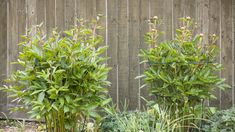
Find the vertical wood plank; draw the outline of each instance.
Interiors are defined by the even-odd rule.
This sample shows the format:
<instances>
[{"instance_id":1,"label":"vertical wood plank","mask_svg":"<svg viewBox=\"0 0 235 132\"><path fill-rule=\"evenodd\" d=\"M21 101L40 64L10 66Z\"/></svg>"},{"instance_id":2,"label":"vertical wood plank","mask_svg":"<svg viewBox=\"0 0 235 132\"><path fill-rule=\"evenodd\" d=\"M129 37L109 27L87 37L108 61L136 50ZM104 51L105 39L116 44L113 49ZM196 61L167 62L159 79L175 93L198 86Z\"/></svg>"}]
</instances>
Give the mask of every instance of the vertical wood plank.
<instances>
[{"instance_id":1,"label":"vertical wood plank","mask_svg":"<svg viewBox=\"0 0 235 132\"><path fill-rule=\"evenodd\" d=\"M46 28L47 36L50 35L50 34L53 29L54 27L55 29L55 0L46 0Z\"/></svg>"},{"instance_id":2,"label":"vertical wood plank","mask_svg":"<svg viewBox=\"0 0 235 132\"><path fill-rule=\"evenodd\" d=\"M64 30L65 28L65 8L64 10L65 6L64 7L65 3L65 0L56 0L56 8L55 6L56 10L56 17L55 15L56 19L55 17L56 21L55 19L55 24L59 31Z\"/></svg>"},{"instance_id":3,"label":"vertical wood plank","mask_svg":"<svg viewBox=\"0 0 235 132\"><path fill-rule=\"evenodd\" d=\"M203 33L203 37L204 35L202 42L202 46L205 46L205 44L208 44L208 39L209 25L209 21L208 17L209 13L209 0L196 0L195 4L196 8L195 15L195 22L197 23L196 25L196 29L195 33L198 34L199 34ZM205 100L204 103L207 107L209 104L209 100Z\"/></svg>"},{"instance_id":4,"label":"vertical wood plank","mask_svg":"<svg viewBox=\"0 0 235 132\"><path fill-rule=\"evenodd\" d=\"M224 65L224 69L222 72L222 77L225 78L226 78L226 82L231 86L232 86L232 72L231 72L233 60L231 59L233 58L232 53L232 45L233 47L232 38L232 0L222 0L221 3L221 46L222 64ZM230 90L222 91L221 94L221 109L226 109L231 107L232 105L232 89L228 89Z\"/></svg>"},{"instance_id":5,"label":"vertical wood plank","mask_svg":"<svg viewBox=\"0 0 235 132\"><path fill-rule=\"evenodd\" d=\"M106 0L96 0L96 14L95 16L101 15L102 16L99 21L99 23L102 27L103 28L96 33L102 36L104 41L103 42L101 45L107 45L106 31L107 27L106 26L107 16L106 11L107 5ZM107 51L101 55L105 56L103 57L107 57ZM107 64L107 60L105 63ZM95 19L95 18L96 17L92 18Z\"/></svg>"},{"instance_id":6,"label":"vertical wood plank","mask_svg":"<svg viewBox=\"0 0 235 132\"><path fill-rule=\"evenodd\" d=\"M150 8L151 12L150 16L152 17L154 16L158 16L158 19L159 17L161 21L161 25L159 25L159 30L164 32L162 36L159 37L159 40L160 42L164 40L168 40L172 38L172 8L171 8L173 3L172 0L150 0L150 6L151 4Z\"/></svg>"},{"instance_id":7,"label":"vertical wood plank","mask_svg":"<svg viewBox=\"0 0 235 132\"><path fill-rule=\"evenodd\" d=\"M183 17L189 16L194 19L195 19L196 11L196 0L184 0L184 3L182 3L184 7L184 10L183 13L184 11L183 15L184 13Z\"/></svg>"},{"instance_id":8,"label":"vertical wood plank","mask_svg":"<svg viewBox=\"0 0 235 132\"><path fill-rule=\"evenodd\" d=\"M235 1L233 0L232 3L232 15L233 19L232 17L233 21L233 48L232 46L233 50L233 81L232 85L233 95L232 94L233 105L234 107L235 101Z\"/></svg>"},{"instance_id":9,"label":"vertical wood plank","mask_svg":"<svg viewBox=\"0 0 235 132\"><path fill-rule=\"evenodd\" d=\"M22 40L21 36L26 34L26 0L18 0L19 2L17 12L18 16L17 14L18 18L18 41L21 42Z\"/></svg>"},{"instance_id":10,"label":"vertical wood plank","mask_svg":"<svg viewBox=\"0 0 235 132\"><path fill-rule=\"evenodd\" d=\"M148 27L149 11L149 1L147 0L141 0L140 3L141 3L139 9L140 7L140 49L147 49L148 45L145 43L144 38L145 33L148 32L149 27ZM148 89L149 88L145 87L141 89L140 90L140 96L148 100L149 98L148 93ZM143 99L140 99L140 107L143 109L145 109L146 103ZM143 74L144 71L146 66L143 64L141 64L140 67L140 74ZM144 83L144 82L142 79L138 81L140 81L140 85L141 87ZM140 59L140 63L142 60L143 59Z\"/></svg>"},{"instance_id":11,"label":"vertical wood plank","mask_svg":"<svg viewBox=\"0 0 235 132\"><path fill-rule=\"evenodd\" d=\"M126 0L119 0L118 7L118 29L118 44L119 42L118 49L118 75L119 89L120 103L122 106L127 105L129 105L129 83L129 56L129 52L128 35L128 30L129 26L128 19L128 1Z\"/></svg>"},{"instance_id":12,"label":"vertical wood plank","mask_svg":"<svg viewBox=\"0 0 235 132\"><path fill-rule=\"evenodd\" d=\"M209 34L217 34L215 35L220 36L220 0L209 0ZM217 107L220 108L220 90L216 90L215 92L214 90L214 95L218 98L215 100L210 100L209 105L213 107ZM216 43L217 43L217 46L220 47L220 37L219 37ZM220 57L218 54L217 61L220 62ZM218 76L220 76L220 73L218 73Z\"/></svg>"},{"instance_id":13,"label":"vertical wood plank","mask_svg":"<svg viewBox=\"0 0 235 132\"><path fill-rule=\"evenodd\" d=\"M86 20L91 21L93 19L95 19L96 15L96 0L86 0Z\"/></svg>"},{"instance_id":14,"label":"vertical wood plank","mask_svg":"<svg viewBox=\"0 0 235 132\"><path fill-rule=\"evenodd\" d=\"M37 24L36 9L36 0L27 0L26 3L27 12L26 10L27 14L27 19L26 17L27 21L26 19L27 23L26 21L27 24L26 25L27 29L30 29L33 25Z\"/></svg>"},{"instance_id":15,"label":"vertical wood plank","mask_svg":"<svg viewBox=\"0 0 235 132\"><path fill-rule=\"evenodd\" d=\"M204 38L203 43L204 44L208 43L208 39L209 27L209 0L196 0L196 13L195 20L197 24L197 28L196 32L198 33L202 33L204 34Z\"/></svg>"},{"instance_id":16,"label":"vertical wood plank","mask_svg":"<svg viewBox=\"0 0 235 132\"><path fill-rule=\"evenodd\" d=\"M9 30L8 28L9 32L9 38L8 42L9 40L8 51L9 59L8 63L9 69L9 74L13 73L17 68L16 65L9 64L12 62L16 60L17 60L18 48L17 44L18 42L18 32L17 15L17 4L18 4L17 0L10 0L9 3Z\"/></svg>"},{"instance_id":17,"label":"vertical wood plank","mask_svg":"<svg viewBox=\"0 0 235 132\"><path fill-rule=\"evenodd\" d=\"M0 67L0 84L1 86L4 85L4 80L6 79L7 75L7 0L3 0L1 1L0 2L0 22L1 20L0 27L0 58L1 62ZM7 93L1 91L0 94L0 111L6 114L8 114L7 111ZM0 114L0 117L3 117L4 119L4 115Z\"/></svg>"},{"instance_id":18,"label":"vertical wood plank","mask_svg":"<svg viewBox=\"0 0 235 132\"><path fill-rule=\"evenodd\" d=\"M43 23L43 29L45 29L45 26L46 22L45 24L46 18L46 0L36 0L36 10L37 24L38 25L42 23Z\"/></svg>"},{"instance_id":19,"label":"vertical wood plank","mask_svg":"<svg viewBox=\"0 0 235 132\"><path fill-rule=\"evenodd\" d=\"M173 3L173 28L175 29L180 28L178 27L182 24L179 20L179 18L185 17L188 16L194 19L195 19L196 14L195 11L196 13L196 8L195 4L196 4L195 0L174 0ZM175 35L175 30L174 33Z\"/></svg>"},{"instance_id":20,"label":"vertical wood plank","mask_svg":"<svg viewBox=\"0 0 235 132\"><path fill-rule=\"evenodd\" d=\"M138 80L134 78L140 74L140 72L139 61L138 56L140 44L140 27L139 14L140 0L129 0L128 6L129 12L128 10L129 14L128 38L129 52L129 85L128 90L129 88L129 101L130 99L129 105L130 109L134 110L138 108L139 106L139 101L138 103L139 95L139 80Z\"/></svg>"},{"instance_id":21,"label":"vertical wood plank","mask_svg":"<svg viewBox=\"0 0 235 132\"><path fill-rule=\"evenodd\" d=\"M172 24L173 28L173 35L174 37L176 32L174 31L182 24L179 22L179 18L185 17L184 16L184 4L183 6L184 0L173 0L173 26Z\"/></svg>"},{"instance_id":22,"label":"vertical wood plank","mask_svg":"<svg viewBox=\"0 0 235 132\"><path fill-rule=\"evenodd\" d=\"M12 0L10 1L9 2L9 19L8 17L9 23L8 29L9 31L8 35L9 40L8 47L8 54L9 58L8 62L9 70L9 75L22 67L18 66L20 65L13 65L9 63L16 61L18 58L19 53L20 49L18 46L18 42L19 43L21 39L21 35L24 35L26 32L26 1L24 0ZM26 117L25 113L21 112L16 112L9 115L7 115L11 118L22 118ZM7 107L8 109L13 108L22 104L15 103L17 102L11 102L11 100L9 97ZM34 9L31 13L33 12L34 15L35 11Z\"/></svg>"},{"instance_id":23,"label":"vertical wood plank","mask_svg":"<svg viewBox=\"0 0 235 132\"><path fill-rule=\"evenodd\" d=\"M108 16L105 16L106 15L106 0L96 0L96 15L100 14L104 15L106 18Z\"/></svg>"},{"instance_id":24,"label":"vertical wood plank","mask_svg":"<svg viewBox=\"0 0 235 132\"><path fill-rule=\"evenodd\" d=\"M77 15L79 19L86 19L86 0L78 0L76 1L77 5Z\"/></svg>"},{"instance_id":25,"label":"vertical wood plank","mask_svg":"<svg viewBox=\"0 0 235 132\"><path fill-rule=\"evenodd\" d=\"M118 0L106 0L107 4L106 8L107 12L107 33L106 35L107 39L107 43L109 46L108 50L107 51L107 56L111 58L108 61L108 65L113 68L112 69L109 73L109 75L108 80L112 83L110 89L109 87L109 92L112 98L114 103L118 105L116 106L119 107L119 100L118 77L118 49L119 45L118 40L118 9L117 11L118 5Z\"/></svg>"},{"instance_id":26,"label":"vertical wood plank","mask_svg":"<svg viewBox=\"0 0 235 132\"><path fill-rule=\"evenodd\" d=\"M67 29L71 28L74 24L75 18L75 11L76 13L75 4L75 0L68 0L70 1L66 1L65 4L65 11L64 9L65 13L65 28Z\"/></svg>"}]
</instances>

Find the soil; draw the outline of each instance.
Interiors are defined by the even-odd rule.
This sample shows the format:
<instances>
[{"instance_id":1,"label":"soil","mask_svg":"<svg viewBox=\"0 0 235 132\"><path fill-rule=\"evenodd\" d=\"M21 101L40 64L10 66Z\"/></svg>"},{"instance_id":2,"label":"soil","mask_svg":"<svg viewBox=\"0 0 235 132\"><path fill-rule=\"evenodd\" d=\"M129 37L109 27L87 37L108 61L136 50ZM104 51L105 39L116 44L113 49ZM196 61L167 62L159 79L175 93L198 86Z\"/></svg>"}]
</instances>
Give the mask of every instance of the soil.
<instances>
[{"instance_id":1,"label":"soil","mask_svg":"<svg viewBox=\"0 0 235 132\"><path fill-rule=\"evenodd\" d=\"M0 132L43 132L43 125L39 125L38 123L34 122L19 121L17 120L0 120Z\"/></svg>"}]
</instances>

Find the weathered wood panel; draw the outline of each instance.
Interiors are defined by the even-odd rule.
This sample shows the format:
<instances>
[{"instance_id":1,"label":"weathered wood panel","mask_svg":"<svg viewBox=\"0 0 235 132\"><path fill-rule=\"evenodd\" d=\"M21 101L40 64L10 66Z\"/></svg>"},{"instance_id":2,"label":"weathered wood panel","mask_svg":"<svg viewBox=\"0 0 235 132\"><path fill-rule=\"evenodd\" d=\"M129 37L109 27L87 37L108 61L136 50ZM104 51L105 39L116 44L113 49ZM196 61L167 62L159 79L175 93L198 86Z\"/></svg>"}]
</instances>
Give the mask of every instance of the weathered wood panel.
<instances>
[{"instance_id":1,"label":"weathered wood panel","mask_svg":"<svg viewBox=\"0 0 235 132\"><path fill-rule=\"evenodd\" d=\"M129 92L130 94L129 87L129 53L128 34L129 23L128 20L128 1L126 0L119 0L118 3L118 80L119 88L118 86L119 92L119 97L122 97L120 98L119 99L119 105L121 105L121 107L130 103L129 100Z\"/></svg>"},{"instance_id":2,"label":"weathered wood panel","mask_svg":"<svg viewBox=\"0 0 235 132\"><path fill-rule=\"evenodd\" d=\"M145 0L141 0L140 3L140 8L139 6L140 11L140 15L139 13L140 19L140 44L139 49L147 49L148 45L145 43L144 38L143 40L145 34L149 29L148 24L148 20L150 16L148 15L150 15L149 10L149 5L150 5L149 1ZM149 99L147 87L145 87L140 89L140 97L139 102L140 100L140 106L138 106L142 109L145 109L146 102L145 99ZM142 74L143 73L145 68L146 68L146 65L142 64L140 66L140 74ZM140 85L141 87L144 83L143 79L139 79L140 83ZM142 61L141 57L140 59L140 63Z\"/></svg>"},{"instance_id":3,"label":"weathered wood panel","mask_svg":"<svg viewBox=\"0 0 235 132\"><path fill-rule=\"evenodd\" d=\"M219 48L220 46L220 36L219 38L220 34L220 0L209 0L209 19L208 17L209 21L209 25L208 30L209 34L216 34L218 37L218 39L216 43ZM209 104L210 104L210 106L220 107L220 90L216 90L215 92L214 90L214 95L218 98L215 100L211 100ZM220 62L220 56L219 54L217 58L218 62ZM219 76L221 76L221 73L218 73Z\"/></svg>"},{"instance_id":4,"label":"weathered wood panel","mask_svg":"<svg viewBox=\"0 0 235 132\"><path fill-rule=\"evenodd\" d=\"M232 8L233 22L232 20L233 26L233 43L232 41L233 45L233 48L232 46L233 50L233 56L232 54L233 58L232 62L233 60L233 65L232 70L233 68L233 72L232 75L233 73L232 87L232 91L233 91L232 95L233 107L235 103L235 63L234 65L235 61L235 52L234 54L235 50L235 0L233 0L232 3L233 8Z\"/></svg>"},{"instance_id":5,"label":"weathered wood panel","mask_svg":"<svg viewBox=\"0 0 235 132\"><path fill-rule=\"evenodd\" d=\"M56 10L56 13L55 24L59 31L60 30L64 30L65 28L65 5L64 7L65 3L65 0L56 0L56 8L55 6Z\"/></svg>"},{"instance_id":6,"label":"weathered wood panel","mask_svg":"<svg viewBox=\"0 0 235 132\"><path fill-rule=\"evenodd\" d=\"M218 73L219 76L226 78L228 82L233 88L225 92L215 90L215 94L219 99L209 101L209 105L219 107L223 109L234 105L234 80L234 63L235 59L234 54L235 50L234 38L235 0L68 0L2 0L0 3L0 54L1 62L0 73L1 85L3 80L19 67L10 64L10 62L16 60L20 49L16 44L21 40L19 35L23 35L32 25L44 23L43 28L48 34L55 26L60 31L68 28L75 24L76 18L83 18L88 20L95 19L98 14L102 14L106 16L99 22L104 26L104 30L98 32L104 37L104 41L103 45L108 45L109 47L105 55L111 58L106 62L112 69L109 74L108 78L112 84L109 88L110 94L114 102L121 108L126 101L131 109L142 108L145 103L139 96L149 99L147 89L148 88L138 89L143 84L143 80L136 80L135 77L143 72L146 66L138 64L141 60L138 56L139 50L148 48L148 46L144 41L144 34L149 30L147 20L151 16L157 16L162 19L162 24L159 29L165 32L160 39L160 41L170 39L174 37L175 29L181 25L177 20L181 17L189 16L197 21L198 25L197 33L203 33L205 37L203 44L207 44L209 35L214 33L220 36L216 44L222 49L218 58L218 62L223 63L225 68L222 72ZM10 107L15 106L6 97L6 93L1 92L0 105ZM0 110L6 112L7 108L1 108Z\"/></svg>"},{"instance_id":7,"label":"weathered wood panel","mask_svg":"<svg viewBox=\"0 0 235 132\"><path fill-rule=\"evenodd\" d=\"M222 72L222 77L225 78L226 78L226 82L231 86L232 86L232 76L234 76L231 71L233 71L232 66L234 62L232 61L233 57L232 48L234 44L232 42L233 37L232 34L233 34L232 31L232 0L224 0L222 1L221 2L221 32L220 40L221 38L221 62L224 66L224 68ZM230 90L222 91L221 92L221 109L223 109L230 108L232 105L232 89L228 89Z\"/></svg>"},{"instance_id":8,"label":"weathered wood panel","mask_svg":"<svg viewBox=\"0 0 235 132\"><path fill-rule=\"evenodd\" d=\"M139 96L138 96L140 91L139 90L140 85L139 81L141 81L134 78L139 75L140 75L140 69L138 53L139 53L140 41L140 25L139 12L139 8L135 8L138 7L140 7L140 0L129 0L128 6L129 12L129 18L128 34L129 60L129 86L128 88L130 92L129 93L129 107L132 109L137 109L140 105Z\"/></svg>"},{"instance_id":9,"label":"weathered wood panel","mask_svg":"<svg viewBox=\"0 0 235 132\"><path fill-rule=\"evenodd\" d=\"M47 35L50 35L50 33L53 29L54 27L55 29L55 16L56 18L55 9L56 9L55 6L55 0L46 0L46 31Z\"/></svg>"},{"instance_id":10,"label":"weathered wood panel","mask_svg":"<svg viewBox=\"0 0 235 132\"><path fill-rule=\"evenodd\" d=\"M7 47L8 49L7 42L7 9L7 0L3 0L1 1L0 2L0 10L1 8L0 15L0 48L0 61L1 59L0 68L0 85L4 85L4 81L2 80L5 80L7 76L7 71L8 67L7 60L7 54L8 52ZM7 107L7 93L5 92L0 92L0 111L6 114L8 113L7 110L8 112L6 105ZM4 115L0 114L0 117L4 117Z\"/></svg>"},{"instance_id":11,"label":"weathered wood panel","mask_svg":"<svg viewBox=\"0 0 235 132\"><path fill-rule=\"evenodd\" d=\"M65 9L64 7L65 15L64 13L65 17L64 19L65 23L65 27L66 29L71 28L72 25L74 25L75 19L76 10L75 7L76 3L75 5L75 0L71 0L67 1L63 4L65 4Z\"/></svg>"},{"instance_id":12,"label":"weathered wood panel","mask_svg":"<svg viewBox=\"0 0 235 132\"><path fill-rule=\"evenodd\" d=\"M109 91L114 103L118 105L116 106L119 107L119 92L118 73L118 49L119 45L118 40L118 9L117 11L118 4L118 0L107 0L107 17L106 15L107 21L107 26L106 24L107 32L106 36L107 38L107 43L109 47L107 51L107 56L111 57L110 58L108 61L108 65L113 68L112 69L109 73L109 77L107 78L112 82L111 87L109 87Z\"/></svg>"}]
</instances>

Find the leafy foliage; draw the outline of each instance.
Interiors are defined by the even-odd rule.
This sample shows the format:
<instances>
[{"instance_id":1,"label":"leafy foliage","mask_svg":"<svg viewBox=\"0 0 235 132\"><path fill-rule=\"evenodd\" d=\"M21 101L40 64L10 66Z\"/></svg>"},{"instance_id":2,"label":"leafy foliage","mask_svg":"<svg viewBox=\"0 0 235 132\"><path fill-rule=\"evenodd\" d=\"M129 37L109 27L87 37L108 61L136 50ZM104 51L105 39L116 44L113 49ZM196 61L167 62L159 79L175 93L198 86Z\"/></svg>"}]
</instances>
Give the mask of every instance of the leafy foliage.
<instances>
[{"instance_id":1,"label":"leafy foliage","mask_svg":"<svg viewBox=\"0 0 235 132\"><path fill-rule=\"evenodd\" d=\"M146 42L150 44L151 48L147 50L141 50L140 56L145 59L142 63L146 63L150 66L148 68L141 77L144 77L146 84L150 86L150 91L151 95L155 95L157 98L156 103L163 104L169 106L175 105L179 108L184 108L185 105L194 106L201 102L202 100L211 98L215 98L212 93L215 89L224 89L230 87L224 83L224 79L219 78L214 72L221 70L222 65L216 62L216 57L218 52L218 48L215 44L216 40L216 36L212 36L210 43L203 46L202 42L203 36L202 34L193 36L193 21L189 18L182 18L183 26L179 29L176 30L177 33L174 40L170 41L162 42L157 42L158 31L156 25L159 19L153 18L150 23L152 30L145 35Z\"/></svg>"},{"instance_id":2,"label":"leafy foliage","mask_svg":"<svg viewBox=\"0 0 235 132\"><path fill-rule=\"evenodd\" d=\"M216 112L210 119L210 122L209 122L205 125L204 130L206 132L231 132L235 131L235 109L234 107L227 110L224 110Z\"/></svg>"},{"instance_id":3,"label":"leafy foliage","mask_svg":"<svg viewBox=\"0 0 235 132\"><path fill-rule=\"evenodd\" d=\"M149 126L149 122L151 117L145 112L135 111L128 111L130 112L116 113L113 115L109 115L105 117L105 118L102 122L100 129L101 132L118 132L135 131L144 130L146 131Z\"/></svg>"},{"instance_id":4,"label":"leafy foliage","mask_svg":"<svg viewBox=\"0 0 235 132\"><path fill-rule=\"evenodd\" d=\"M190 17L182 18L181 17L182 27L176 30L176 34L173 40L161 42L158 41L158 38L161 33L158 29L159 22L160 20L156 17L152 17L149 22L150 26L150 31L146 34L145 39L148 44L149 44L150 48L146 50L141 50L140 56L144 59L142 63L148 64L148 68L144 72L144 74L136 78L144 78L145 83L142 87L148 85L149 89L150 95L156 97L156 100L152 101L152 103L156 103L160 105L160 107L167 107L171 108L171 115L175 117L175 118L196 113L196 106L202 104L204 100L208 99L217 98L211 93L217 89L224 89L230 87L225 83L225 79L222 79L216 75L216 71L217 72L222 70L222 65L217 62L216 61L219 49L216 45L216 35L211 35L208 43L206 44L203 43L203 34L198 34L194 35L195 25L194 21ZM190 124L191 121L187 122L184 122L184 124Z\"/></svg>"},{"instance_id":5,"label":"leafy foliage","mask_svg":"<svg viewBox=\"0 0 235 132\"><path fill-rule=\"evenodd\" d=\"M154 105L148 110L143 112L139 111L133 111L118 113L111 114L107 116L104 119L101 123L100 130L102 132L181 132L183 128L195 128L195 130L199 130L199 129L196 125L192 124L188 126L182 126L182 122L190 120L193 118L193 115L189 115L180 117L176 119L171 117L169 110L170 109L163 109L158 106L159 105Z\"/></svg>"},{"instance_id":6,"label":"leafy foliage","mask_svg":"<svg viewBox=\"0 0 235 132\"><path fill-rule=\"evenodd\" d=\"M22 52L20 52L18 61L14 63L21 65L23 68L13 73L8 81L9 85L4 88L17 103L21 102L27 106L26 108L31 116L31 118L35 118L39 120L44 119L46 122L48 131L61 131L76 130L77 120L80 119L85 119L89 117L100 117L97 113L97 107L106 105L111 100L106 97L107 90L106 87L111 84L107 80L108 71L110 70L103 61L108 60L100 55L108 48L105 46L99 46L103 41L102 37L96 34L96 31L102 28L98 25L98 21L95 20L90 23L80 20L77 26L60 34L55 31L52 32L51 36L46 39L46 37L42 32L40 26L33 28L29 34L24 36L25 41L19 44L22 48Z\"/></svg>"}]
</instances>

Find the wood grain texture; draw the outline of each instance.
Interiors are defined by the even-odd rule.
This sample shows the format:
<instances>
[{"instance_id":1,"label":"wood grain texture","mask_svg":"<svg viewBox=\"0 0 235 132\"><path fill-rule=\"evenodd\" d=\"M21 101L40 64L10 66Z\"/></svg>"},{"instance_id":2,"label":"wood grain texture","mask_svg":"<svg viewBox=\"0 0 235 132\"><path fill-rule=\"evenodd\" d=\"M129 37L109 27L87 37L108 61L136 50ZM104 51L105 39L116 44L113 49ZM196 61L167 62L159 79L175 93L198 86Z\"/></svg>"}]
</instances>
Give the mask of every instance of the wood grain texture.
<instances>
[{"instance_id":1,"label":"wood grain texture","mask_svg":"<svg viewBox=\"0 0 235 132\"><path fill-rule=\"evenodd\" d=\"M152 17L157 15L161 22L161 25L159 25L159 30L163 32L164 33L160 36L159 41L160 42L164 40L168 40L172 38L172 17L173 13L172 11L173 1L171 0L164 0L166 1L158 0L150 0L150 16Z\"/></svg>"},{"instance_id":2,"label":"wood grain texture","mask_svg":"<svg viewBox=\"0 0 235 132\"><path fill-rule=\"evenodd\" d=\"M209 18L209 11L208 13L209 7L209 0L196 0L195 3L195 7L196 5L195 10L196 10L195 13L195 19L194 17L196 24L197 22L196 26L196 30L195 33L200 34L202 33L203 35L202 46L204 47L207 43L208 45L208 39L209 35L208 37L209 29L209 21L208 16ZM209 100L205 100L204 103L207 107L209 104Z\"/></svg>"},{"instance_id":3,"label":"wood grain texture","mask_svg":"<svg viewBox=\"0 0 235 132\"><path fill-rule=\"evenodd\" d=\"M0 27L0 58L1 62L0 67L0 84L1 86L4 85L4 81L2 80L5 80L7 76L7 0L3 0L1 1L0 2L0 10L1 8L0 15L0 22L1 20ZM7 107L7 93L1 91L0 94L0 111L5 113L8 114ZM2 117L4 116L0 114L0 117Z\"/></svg>"},{"instance_id":4,"label":"wood grain texture","mask_svg":"<svg viewBox=\"0 0 235 132\"><path fill-rule=\"evenodd\" d=\"M149 10L149 1L145 0L141 0L140 3L140 8L139 6L140 12L140 41L140 45L139 50L142 49L146 49L148 48L148 44L145 43L144 38L145 33L148 32L149 29L148 24L148 20L150 15ZM151 98L148 95L148 89L149 88L145 87L141 89L140 90L140 107L141 109L145 109L146 103L146 101L144 99L148 99L147 100ZM140 74L144 74L143 73L146 67L146 65L142 64L140 66ZM145 82L141 79L138 81L140 81L140 85L141 87L144 83ZM140 59L140 63L142 61L141 57ZM143 100L142 98L143 98L144 98Z\"/></svg>"},{"instance_id":5,"label":"wood grain texture","mask_svg":"<svg viewBox=\"0 0 235 132\"><path fill-rule=\"evenodd\" d=\"M91 20L96 18L96 0L86 0L86 20L90 21Z\"/></svg>"},{"instance_id":6,"label":"wood grain texture","mask_svg":"<svg viewBox=\"0 0 235 132\"><path fill-rule=\"evenodd\" d=\"M232 72L233 76L232 89L233 93L232 97L233 103L233 107L235 104L235 1L233 0L232 3L232 8L233 22L233 74Z\"/></svg>"},{"instance_id":7,"label":"wood grain texture","mask_svg":"<svg viewBox=\"0 0 235 132\"><path fill-rule=\"evenodd\" d=\"M46 28L47 36L49 36L51 31L55 28L55 17L56 19L55 14L56 16L55 11L55 0L46 0Z\"/></svg>"},{"instance_id":8,"label":"wood grain texture","mask_svg":"<svg viewBox=\"0 0 235 132\"><path fill-rule=\"evenodd\" d=\"M64 10L65 8L64 12L65 10L65 19L64 17L65 21L64 19L65 23L65 28L68 29L72 27L74 24L76 15L75 17L75 13L76 12L75 5L75 0L68 0L70 1L66 1L64 4L65 6Z\"/></svg>"},{"instance_id":9,"label":"wood grain texture","mask_svg":"<svg viewBox=\"0 0 235 132\"><path fill-rule=\"evenodd\" d=\"M209 0L209 27L208 31L209 29L209 34L215 34L219 37L216 43L219 48L220 46L220 18L221 20L220 15L220 0ZM218 98L215 100L210 100L209 104L211 105L209 106L219 107L220 109L220 90L216 90L215 92L214 90L214 95ZM220 55L218 55L217 60L219 63L220 61ZM219 77L221 73L217 73L218 75Z\"/></svg>"},{"instance_id":10,"label":"wood grain texture","mask_svg":"<svg viewBox=\"0 0 235 132\"><path fill-rule=\"evenodd\" d=\"M46 0L36 0L36 9L37 23L38 25L42 23L43 23L43 27L41 27L45 30L46 25L45 27L46 21Z\"/></svg>"},{"instance_id":11,"label":"wood grain texture","mask_svg":"<svg viewBox=\"0 0 235 132\"><path fill-rule=\"evenodd\" d=\"M173 0L173 25L172 23L173 29L173 35L175 35L175 29L179 28L181 24L179 21L179 18L181 18L185 16L184 13L184 4L183 6L184 0Z\"/></svg>"},{"instance_id":12,"label":"wood grain texture","mask_svg":"<svg viewBox=\"0 0 235 132\"><path fill-rule=\"evenodd\" d=\"M93 19L97 19L95 17L99 16L97 15L101 16L98 21L100 26L102 26L102 29L98 30L97 33L97 34L102 36L103 38L103 43L100 45L106 46L104 45L108 46L107 43L107 39L106 35L107 29L107 13L106 15L107 11L106 13L107 9L106 11L107 7L107 3L106 0L96 0L96 14ZM108 56L107 55L107 51L101 55L104 57ZM105 63L107 64L107 60Z\"/></svg>"},{"instance_id":13,"label":"wood grain texture","mask_svg":"<svg viewBox=\"0 0 235 132\"><path fill-rule=\"evenodd\" d=\"M128 42L128 31L129 27L128 16L128 1L126 0L119 0L118 5L118 46L118 71L119 95L120 99L119 100L119 105L123 106L125 105L129 105L130 101L129 100L129 93L130 95L129 86L129 79L130 75L129 70L130 66L129 61L129 47L130 49Z\"/></svg>"},{"instance_id":14,"label":"wood grain texture","mask_svg":"<svg viewBox=\"0 0 235 132\"><path fill-rule=\"evenodd\" d=\"M221 75L222 75L223 78L226 78L226 82L231 86L232 86L232 81L233 75L231 71L232 69L233 62L232 57L233 59L232 49L233 43L232 38L233 40L232 31L233 31L232 28L232 0L222 0L221 3L221 37L220 35L221 43L221 61L224 66L224 68ZM221 92L221 109L226 109L231 107L232 105L232 89L228 89L230 90L222 91Z\"/></svg>"},{"instance_id":15,"label":"wood grain texture","mask_svg":"<svg viewBox=\"0 0 235 132\"><path fill-rule=\"evenodd\" d=\"M133 110L137 109L140 105L138 100L140 99L139 97L140 93L139 95L140 80L134 78L140 75L140 71L139 60L138 56L140 44L140 27L139 10L140 9L136 7L140 7L140 0L129 0L128 3L129 16L128 19L129 24L128 29L128 34L129 60L129 78L128 83L129 81L129 88L128 86L129 92L129 108Z\"/></svg>"},{"instance_id":16,"label":"wood grain texture","mask_svg":"<svg viewBox=\"0 0 235 132\"><path fill-rule=\"evenodd\" d=\"M9 15L8 16L8 25L9 23L8 30L8 58L9 74L8 76L12 73L21 68L19 65L14 65L10 63L13 62L17 60L19 55L20 47L18 47L18 44L21 40L21 35L24 35L26 32L26 23L27 25L26 18L26 7L27 7L26 0L10 0L8 4ZM7 100L7 109L9 109L23 104L16 103L18 102L12 102L12 100L13 99L9 98ZM25 113L21 112L18 112L7 115L11 118L11 117L18 118L22 118L26 117ZM29 13L29 17L33 18L32 17L35 12L31 6L27 9L32 9ZM35 2L36 1L31 1L32 3L30 4L35 5L36 5ZM31 21L27 23L32 23L32 21Z\"/></svg>"},{"instance_id":17,"label":"wood grain texture","mask_svg":"<svg viewBox=\"0 0 235 132\"><path fill-rule=\"evenodd\" d=\"M110 89L109 87L109 92L112 98L114 103L118 105L116 106L119 107L119 97L118 72L118 49L119 45L118 40L118 9L117 11L118 5L118 0L107 0L107 27L107 36L106 34L107 39L107 43L109 47L107 51L107 56L111 58L108 61L108 66L112 67L112 69L109 73L108 80L112 83Z\"/></svg>"},{"instance_id":18,"label":"wood grain texture","mask_svg":"<svg viewBox=\"0 0 235 132\"><path fill-rule=\"evenodd\" d=\"M77 9L76 7L77 17L80 19L86 19L86 1L84 0L78 0L76 1L76 5Z\"/></svg>"},{"instance_id":19,"label":"wood grain texture","mask_svg":"<svg viewBox=\"0 0 235 132\"><path fill-rule=\"evenodd\" d=\"M64 30L65 28L65 0L56 0L56 8L55 6L56 10L56 14L55 18L56 16L55 20L56 18L55 23L55 24L59 31Z\"/></svg>"}]
</instances>

